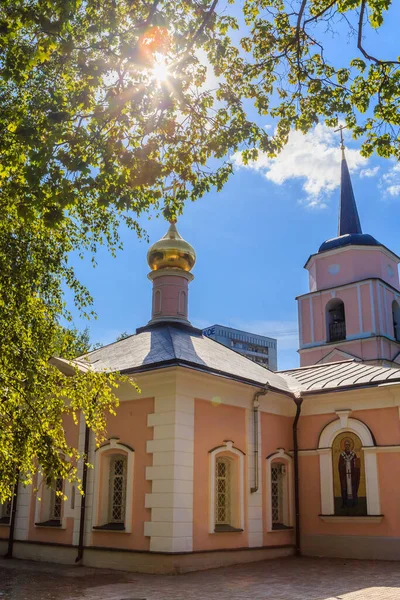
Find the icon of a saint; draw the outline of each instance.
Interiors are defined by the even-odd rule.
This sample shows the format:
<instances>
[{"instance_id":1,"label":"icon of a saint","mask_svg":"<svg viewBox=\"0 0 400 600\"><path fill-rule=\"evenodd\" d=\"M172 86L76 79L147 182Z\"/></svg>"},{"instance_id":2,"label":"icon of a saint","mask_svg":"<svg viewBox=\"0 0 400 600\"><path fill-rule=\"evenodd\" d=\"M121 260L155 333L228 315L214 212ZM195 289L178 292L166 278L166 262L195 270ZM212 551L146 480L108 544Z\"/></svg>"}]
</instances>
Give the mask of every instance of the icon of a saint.
<instances>
[{"instance_id":1,"label":"icon of a saint","mask_svg":"<svg viewBox=\"0 0 400 600\"><path fill-rule=\"evenodd\" d=\"M339 471L342 501L342 507L355 507L358 503L358 490L360 482L361 461L354 450L354 441L350 438L344 438L341 442L341 452L339 456L339 463L338 465Z\"/></svg>"}]
</instances>

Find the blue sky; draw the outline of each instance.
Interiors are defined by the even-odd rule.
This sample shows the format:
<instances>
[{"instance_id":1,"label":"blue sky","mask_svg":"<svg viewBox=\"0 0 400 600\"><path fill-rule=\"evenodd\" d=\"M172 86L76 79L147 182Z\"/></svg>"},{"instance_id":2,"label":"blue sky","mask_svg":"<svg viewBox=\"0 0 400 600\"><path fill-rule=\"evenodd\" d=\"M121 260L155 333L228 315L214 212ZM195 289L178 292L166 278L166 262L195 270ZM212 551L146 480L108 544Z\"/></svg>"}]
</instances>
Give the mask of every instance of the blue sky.
<instances>
[{"instance_id":1,"label":"blue sky","mask_svg":"<svg viewBox=\"0 0 400 600\"><path fill-rule=\"evenodd\" d=\"M193 245L197 254L197 262L193 272L195 279L190 285L189 316L194 326L204 327L215 322L278 338L278 369L298 366L297 309L295 297L308 291L308 273L302 268L309 255L315 252L323 241L336 235L340 176L340 153L338 136L320 124L306 136L296 132L291 138L289 145L274 162L263 157L249 169L240 165L240 157L234 157L235 173L221 193L213 191L199 201L187 205L177 225L181 235ZM147 278L148 268L146 260L148 244L137 239L132 231L121 229L124 248L114 259L102 248L97 255L98 266L93 270L89 257L83 261L72 259L79 278L91 290L98 319L88 322L93 342L109 343L123 331L133 332L149 320L151 308L151 283ZM397 163L374 157L366 161L359 155L357 143L348 138L348 160L363 229L400 255L400 169ZM145 216L141 222L146 229L152 243L164 235L168 224L160 218L148 220ZM392 27L385 29L385 50L391 51L387 41L396 26L394 18ZM82 329L87 324L76 315L75 325ZM349 52L349 47L344 47L343 56Z\"/></svg>"}]
</instances>

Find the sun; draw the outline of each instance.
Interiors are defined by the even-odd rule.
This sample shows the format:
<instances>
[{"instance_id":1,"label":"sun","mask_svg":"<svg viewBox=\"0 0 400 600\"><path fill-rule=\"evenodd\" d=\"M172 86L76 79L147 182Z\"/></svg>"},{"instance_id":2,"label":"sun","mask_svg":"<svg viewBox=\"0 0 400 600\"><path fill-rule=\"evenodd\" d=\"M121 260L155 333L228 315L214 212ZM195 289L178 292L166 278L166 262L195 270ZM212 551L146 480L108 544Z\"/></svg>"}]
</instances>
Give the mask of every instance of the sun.
<instances>
[{"instance_id":1,"label":"sun","mask_svg":"<svg viewBox=\"0 0 400 600\"><path fill-rule=\"evenodd\" d=\"M162 83L166 81L170 75L165 55L158 52L154 54L154 60L153 65L151 70L152 76L157 82Z\"/></svg>"}]
</instances>

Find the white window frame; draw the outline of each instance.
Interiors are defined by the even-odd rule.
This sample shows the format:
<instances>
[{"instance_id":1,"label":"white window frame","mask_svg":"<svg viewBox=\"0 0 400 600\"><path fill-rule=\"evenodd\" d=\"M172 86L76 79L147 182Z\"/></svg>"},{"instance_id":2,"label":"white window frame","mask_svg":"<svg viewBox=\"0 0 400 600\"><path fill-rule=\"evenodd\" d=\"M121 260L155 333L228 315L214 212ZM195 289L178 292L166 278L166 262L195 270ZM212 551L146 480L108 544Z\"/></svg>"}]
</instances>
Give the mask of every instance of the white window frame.
<instances>
[{"instance_id":1,"label":"white window frame","mask_svg":"<svg viewBox=\"0 0 400 600\"><path fill-rule=\"evenodd\" d=\"M132 525L133 493L134 471L134 451L131 447L120 442L119 438L112 438L95 451L94 480L94 488L93 507L92 526L96 532L103 531L110 532L110 529L99 529L97 528L109 523L109 501L110 491L109 486L110 464L111 458L117 455L122 455L127 458L126 473L125 508L124 530L113 530L113 533L132 533Z\"/></svg>"},{"instance_id":2,"label":"white window frame","mask_svg":"<svg viewBox=\"0 0 400 600\"><path fill-rule=\"evenodd\" d=\"M285 531L285 529L273 529L272 508L272 483L271 470L273 462L283 463L286 467L285 481L283 483L283 524L289 527L294 527L294 502L293 471L293 458L281 448L278 451L268 456L266 460L266 490L267 494L266 513L267 531L270 532Z\"/></svg>"},{"instance_id":3,"label":"white window frame","mask_svg":"<svg viewBox=\"0 0 400 600\"><path fill-rule=\"evenodd\" d=\"M37 475L35 507L35 516L34 523L35 527L48 527L48 525L43 525L43 523L52 520L52 504L54 496L54 489L50 486L46 486L41 470ZM66 519L69 517L74 517L74 512L69 509L70 501L68 503L61 498L61 511L60 526L56 529L66 529ZM67 480L63 480L63 494L67 496L69 501L71 496L72 488L71 484Z\"/></svg>"},{"instance_id":4,"label":"white window frame","mask_svg":"<svg viewBox=\"0 0 400 600\"><path fill-rule=\"evenodd\" d=\"M381 515L377 462L377 448L370 430L364 423L356 419L349 417L350 410L335 411L339 418L328 424L321 432L317 451L320 459L321 514L334 516L334 487L332 453L332 445L337 436L341 433L350 432L355 434L360 438L364 455L366 486L367 514L376 516Z\"/></svg>"},{"instance_id":5,"label":"white window frame","mask_svg":"<svg viewBox=\"0 0 400 600\"><path fill-rule=\"evenodd\" d=\"M225 441L223 445L216 448L209 452L209 456L210 466L209 471L210 475L209 488L210 492L209 503L209 533L214 534L216 525L215 521L216 509L215 501L216 497L216 488L215 484L216 478L216 460L219 455L223 455L231 459L232 463L231 467L236 471L236 475L238 482L239 493L237 499L231 492L231 507L235 516L232 526L240 530L244 530L245 523L244 510L244 453L240 450L234 447L232 441Z\"/></svg>"}]
</instances>

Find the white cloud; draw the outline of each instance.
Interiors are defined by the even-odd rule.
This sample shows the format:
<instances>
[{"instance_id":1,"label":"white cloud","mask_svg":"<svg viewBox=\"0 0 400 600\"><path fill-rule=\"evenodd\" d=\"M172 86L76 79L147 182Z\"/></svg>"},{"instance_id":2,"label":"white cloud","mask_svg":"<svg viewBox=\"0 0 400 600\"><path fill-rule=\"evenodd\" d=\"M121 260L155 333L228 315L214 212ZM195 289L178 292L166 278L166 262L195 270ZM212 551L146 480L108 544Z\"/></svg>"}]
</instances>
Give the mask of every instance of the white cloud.
<instances>
[{"instance_id":1,"label":"white cloud","mask_svg":"<svg viewBox=\"0 0 400 600\"><path fill-rule=\"evenodd\" d=\"M323 199L340 185L340 172L341 154L338 147L339 143L338 134L324 125L318 124L310 132L305 135L298 131L293 131L290 135L288 143L279 155L273 159L268 158L266 153L260 152L258 159L246 166L243 163L241 153L236 153L233 158L237 166L254 170L260 172L269 180L276 184L281 185L290 180L303 180L303 189L306 195L305 202L310 207L325 207ZM367 165L367 159L361 156L359 150L348 148L346 154L348 165L351 172L356 172Z\"/></svg>"},{"instance_id":2,"label":"white cloud","mask_svg":"<svg viewBox=\"0 0 400 600\"><path fill-rule=\"evenodd\" d=\"M392 197L400 196L400 163L396 163L390 168L388 172L383 175L380 181L380 184L383 189L385 194Z\"/></svg>"},{"instance_id":3,"label":"white cloud","mask_svg":"<svg viewBox=\"0 0 400 600\"><path fill-rule=\"evenodd\" d=\"M368 178L374 177L378 172L380 169L379 165L378 167L377 165L376 167L364 169L361 170L359 175L360 175L361 178L367 177Z\"/></svg>"}]
</instances>

